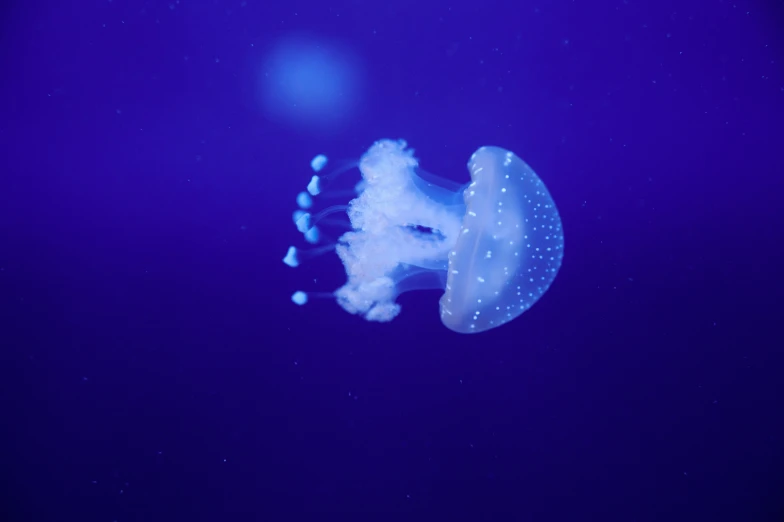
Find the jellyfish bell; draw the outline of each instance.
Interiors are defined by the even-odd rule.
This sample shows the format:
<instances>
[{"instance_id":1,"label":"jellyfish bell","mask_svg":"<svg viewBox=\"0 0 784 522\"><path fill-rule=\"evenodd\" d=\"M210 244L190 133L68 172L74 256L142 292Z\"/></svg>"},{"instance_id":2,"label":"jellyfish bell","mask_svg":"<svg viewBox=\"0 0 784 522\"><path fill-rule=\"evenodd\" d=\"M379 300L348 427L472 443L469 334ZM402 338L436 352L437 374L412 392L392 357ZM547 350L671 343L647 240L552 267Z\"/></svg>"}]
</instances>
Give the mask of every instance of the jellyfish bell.
<instances>
[{"instance_id":1,"label":"jellyfish bell","mask_svg":"<svg viewBox=\"0 0 784 522\"><path fill-rule=\"evenodd\" d=\"M553 282L562 262L564 242L561 220L556 207L545 185L528 165L513 153L497 147L483 147L471 156L468 167L472 180L464 192L466 212L458 239L448 257L449 263L446 291L440 301L441 320L448 328L463 333L490 329L512 320L527 310L543 295Z\"/></svg>"},{"instance_id":2,"label":"jellyfish bell","mask_svg":"<svg viewBox=\"0 0 784 522\"><path fill-rule=\"evenodd\" d=\"M381 140L372 145L357 164L363 180L348 207L334 206L318 212L317 217L345 211L348 227L336 242L320 245L311 251L315 255L334 250L346 268L347 282L332 294L339 305L350 313L362 315L366 320L384 322L393 320L402 310L396 299L402 292L436 288L444 290L440 303L440 317L445 326L458 333L477 333L505 324L528 310L550 287L561 265L564 241L561 221L556 207L544 184L527 164L513 153L497 147L482 147L473 154L468 164L471 180L467 185L459 185L420 170L416 159L404 141ZM306 238L316 218L295 213L297 226ZM297 267L305 257L292 246L283 262ZM310 191L314 203L329 193L316 175L318 191ZM307 302L307 295L299 291L292 300L299 305Z\"/></svg>"}]
</instances>

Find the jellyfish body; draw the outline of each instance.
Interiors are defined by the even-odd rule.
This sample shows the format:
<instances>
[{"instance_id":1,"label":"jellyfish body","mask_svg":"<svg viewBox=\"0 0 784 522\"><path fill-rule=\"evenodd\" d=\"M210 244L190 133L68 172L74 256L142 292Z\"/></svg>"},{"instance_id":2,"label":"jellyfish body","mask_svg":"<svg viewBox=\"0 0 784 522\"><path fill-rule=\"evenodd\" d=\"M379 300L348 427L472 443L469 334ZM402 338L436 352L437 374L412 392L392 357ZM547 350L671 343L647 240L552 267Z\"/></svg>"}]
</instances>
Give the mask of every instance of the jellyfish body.
<instances>
[{"instance_id":1,"label":"jellyfish body","mask_svg":"<svg viewBox=\"0 0 784 522\"><path fill-rule=\"evenodd\" d=\"M560 216L545 185L527 164L513 153L497 147L482 147L473 154L468 164L471 182L461 187L418 170L418 162L404 141L381 140L375 143L361 158L358 166L364 182L357 187L359 192L346 209L351 229L340 236L334 248L346 270L347 282L333 294L340 306L371 321L390 321L401 311L396 299L402 292L427 288L439 288L445 291L440 300L440 316L444 325L457 333L476 333L497 327L519 316L541 298L555 279L563 258L564 240ZM297 227L310 243L314 235L311 215L301 210L295 217ZM297 267L301 257L292 246L283 262ZM308 301L300 291L294 302L300 304ZM309 189L315 197L322 192ZM332 245L317 248L332 250Z\"/></svg>"}]
</instances>

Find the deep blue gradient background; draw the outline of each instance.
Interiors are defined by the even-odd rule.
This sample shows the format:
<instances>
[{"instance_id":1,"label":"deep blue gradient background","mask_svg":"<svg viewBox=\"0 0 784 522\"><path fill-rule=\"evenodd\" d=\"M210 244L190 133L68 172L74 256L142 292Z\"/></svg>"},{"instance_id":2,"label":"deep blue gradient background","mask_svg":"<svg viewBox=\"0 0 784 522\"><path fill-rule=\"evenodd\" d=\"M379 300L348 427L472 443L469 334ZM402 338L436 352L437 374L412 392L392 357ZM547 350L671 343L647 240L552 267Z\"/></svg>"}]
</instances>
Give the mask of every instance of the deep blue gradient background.
<instances>
[{"instance_id":1,"label":"deep blue gradient background","mask_svg":"<svg viewBox=\"0 0 784 522\"><path fill-rule=\"evenodd\" d=\"M4 447L2 507L7 521L469 520L474 521L773 521L784 517L782 338L782 125L784 98L781 14L771 3L712 1L377 2L111 1L2 4L0 108L0 286ZM492 144L512 149L537 169L560 207L567 240L565 263L551 290L534 308L510 325L475 337L452 334L437 319L437 291L405 294L402 314L391 324L369 324L325 301L298 309L288 299L295 289L331 291L344 281L334 256L295 272L279 261L297 235L290 220L295 195L307 183L312 155L354 159L378 138L406 138L428 171L456 180L468 179L465 164L476 147ZM256 75L271 45L296 30L349 47L357 55L363 92L347 124L322 133L279 124L259 109Z\"/></svg>"}]
</instances>

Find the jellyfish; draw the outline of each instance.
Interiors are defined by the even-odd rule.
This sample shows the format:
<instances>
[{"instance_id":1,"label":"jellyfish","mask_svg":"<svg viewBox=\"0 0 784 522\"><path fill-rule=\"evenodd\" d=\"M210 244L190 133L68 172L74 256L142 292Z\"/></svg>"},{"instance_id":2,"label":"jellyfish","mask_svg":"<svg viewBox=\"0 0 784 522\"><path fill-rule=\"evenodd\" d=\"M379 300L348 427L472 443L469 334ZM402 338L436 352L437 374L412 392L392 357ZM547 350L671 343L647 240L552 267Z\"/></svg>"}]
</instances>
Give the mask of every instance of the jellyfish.
<instances>
[{"instance_id":1,"label":"jellyfish","mask_svg":"<svg viewBox=\"0 0 784 522\"><path fill-rule=\"evenodd\" d=\"M307 242L316 245L308 250L290 246L283 262L292 267L323 254L335 251L345 268L347 283L330 294L295 291L291 301L304 306L313 297L331 297L346 311L370 321L391 322L402 310L396 298L404 292L427 289L443 290L438 304L441 322L456 333L478 333L504 325L530 309L548 291L561 266L564 253L564 236L559 212L547 188L530 166L509 150L492 146L480 147L467 162L471 180L462 186L421 170L417 159L405 141L381 140L374 143L360 159L357 165L362 178L347 205L332 205L313 215L310 210L320 199L329 197L334 181L352 168L342 168L321 178L317 172L327 163L323 155L313 162L314 175L297 200L299 208L292 215L297 228ZM329 221L336 213L345 217L343 233L334 241L320 231L341 222Z\"/></svg>"}]
</instances>

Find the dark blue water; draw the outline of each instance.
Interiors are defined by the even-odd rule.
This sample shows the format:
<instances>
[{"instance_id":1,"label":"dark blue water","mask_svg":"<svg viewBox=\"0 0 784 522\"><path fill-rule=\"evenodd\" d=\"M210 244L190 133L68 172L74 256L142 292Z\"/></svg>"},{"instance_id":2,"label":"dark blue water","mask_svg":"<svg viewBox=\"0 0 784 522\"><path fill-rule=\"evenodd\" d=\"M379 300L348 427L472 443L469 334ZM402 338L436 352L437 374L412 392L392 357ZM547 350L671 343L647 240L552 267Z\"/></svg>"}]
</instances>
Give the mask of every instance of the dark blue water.
<instances>
[{"instance_id":1,"label":"dark blue water","mask_svg":"<svg viewBox=\"0 0 784 522\"><path fill-rule=\"evenodd\" d=\"M771 1L457 2L98 0L87 2L5 2L0 10L0 332L4 449L1 467L3 521L267 521L776 521L784 518L784 357L782 353L782 159L784 100L781 12ZM564 263L548 293L510 324L475 335L454 334L439 321L439 290L404 293L399 317L386 324L365 321L323 298L298 308L289 298L295 290L330 293L346 281L339 258L329 253L294 270L280 262L289 245L302 242L291 219L315 154L327 154L331 167L352 164L379 138L407 139L426 172L458 184L468 182L467 159L481 145L511 149L534 168L558 206L566 240Z\"/></svg>"}]
</instances>

